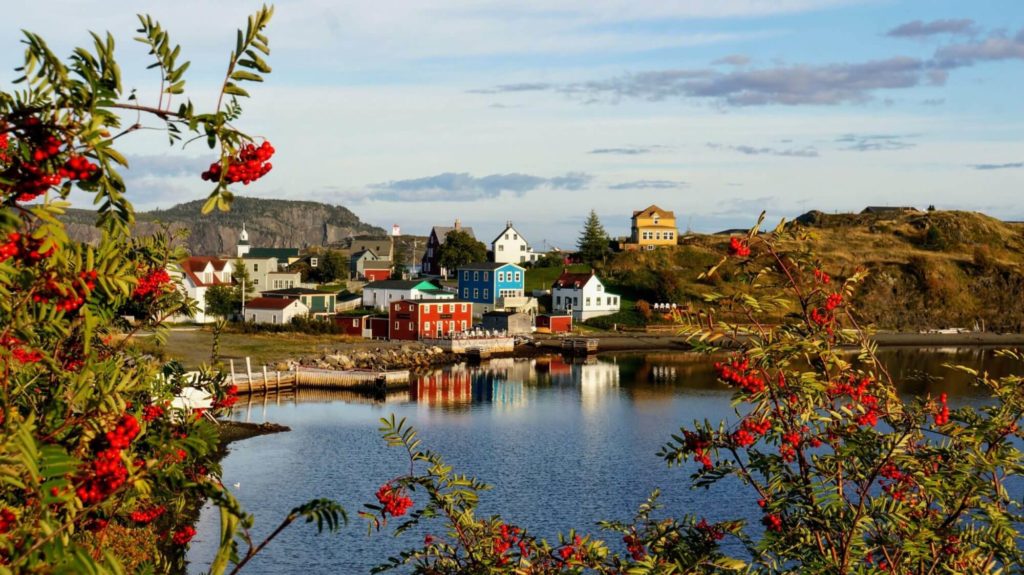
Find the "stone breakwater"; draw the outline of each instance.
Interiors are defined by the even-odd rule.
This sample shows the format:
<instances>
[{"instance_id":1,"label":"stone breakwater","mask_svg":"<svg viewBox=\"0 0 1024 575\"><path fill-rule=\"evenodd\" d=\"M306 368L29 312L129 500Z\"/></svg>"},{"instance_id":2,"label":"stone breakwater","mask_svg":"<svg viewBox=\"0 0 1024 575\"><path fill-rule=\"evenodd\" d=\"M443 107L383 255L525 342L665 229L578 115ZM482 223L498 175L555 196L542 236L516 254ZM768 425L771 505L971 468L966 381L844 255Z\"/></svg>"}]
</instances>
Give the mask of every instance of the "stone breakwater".
<instances>
[{"instance_id":1,"label":"stone breakwater","mask_svg":"<svg viewBox=\"0 0 1024 575\"><path fill-rule=\"evenodd\" d=\"M455 363L464 359L462 355L449 353L438 347L419 344L406 344L399 346L386 346L357 350L340 350L329 351L316 356L305 357L287 364L288 369L298 366L340 370L362 369L378 371L397 369L414 369Z\"/></svg>"}]
</instances>

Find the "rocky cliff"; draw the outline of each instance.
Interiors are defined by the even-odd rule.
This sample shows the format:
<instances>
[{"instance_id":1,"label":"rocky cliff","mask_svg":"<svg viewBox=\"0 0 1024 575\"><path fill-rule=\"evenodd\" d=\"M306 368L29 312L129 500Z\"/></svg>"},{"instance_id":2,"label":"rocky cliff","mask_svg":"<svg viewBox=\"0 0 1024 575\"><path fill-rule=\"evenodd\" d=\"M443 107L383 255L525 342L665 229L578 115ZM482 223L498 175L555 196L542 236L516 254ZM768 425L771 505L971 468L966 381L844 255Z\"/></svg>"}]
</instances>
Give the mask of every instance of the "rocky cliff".
<instances>
[{"instance_id":1,"label":"rocky cliff","mask_svg":"<svg viewBox=\"0 0 1024 575\"><path fill-rule=\"evenodd\" d=\"M165 224L174 230L185 229L190 233L184 241L190 252L196 255L234 255L243 222L249 235L250 244L259 247L298 247L323 246L341 243L347 237L355 235L385 236L385 230L362 222L355 214L346 208L315 202L236 197L230 212L215 212L205 216L201 214L202 200L179 204L168 209L136 213L135 233L141 235L152 234ZM69 233L76 239L91 241L98 239L100 233L94 226L96 213L89 210L70 210L65 217Z\"/></svg>"}]
</instances>

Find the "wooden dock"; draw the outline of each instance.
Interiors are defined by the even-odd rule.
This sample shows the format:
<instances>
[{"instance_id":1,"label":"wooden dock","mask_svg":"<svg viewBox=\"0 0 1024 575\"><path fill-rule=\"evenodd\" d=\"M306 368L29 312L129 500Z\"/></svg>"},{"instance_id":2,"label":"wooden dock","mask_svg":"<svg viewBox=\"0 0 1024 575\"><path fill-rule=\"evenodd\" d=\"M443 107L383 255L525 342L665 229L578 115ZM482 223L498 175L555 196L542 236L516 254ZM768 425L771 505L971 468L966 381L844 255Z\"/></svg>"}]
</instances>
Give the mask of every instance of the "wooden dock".
<instances>
[{"instance_id":1,"label":"wooden dock","mask_svg":"<svg viewBox=\"0 0 1024 575\"><path fill-rule=\"evenodd\" d=\"M567 338L562 340L562 351L567 354L574 355L588 355L598 352L599 340L595 338Z\"/></svg>"},{"instance_id":2,"label":"wooden dock","mask_svg":"<svg viewBox=\"0 0 1024 575\"><path fill-rule=\"evenodd\" d=\"M249 359L246 357L246 374L236 373L233 359L231 363L230 383L237 386L239 394L291 391L302 389L341 389L379 392L395 385L407 384L410 380L410 372L406 370L375 371L369 370L330 370L304 367L300 366L290 371L269 371L266 366L254 374Z\"/></svg>"}]
</instances>

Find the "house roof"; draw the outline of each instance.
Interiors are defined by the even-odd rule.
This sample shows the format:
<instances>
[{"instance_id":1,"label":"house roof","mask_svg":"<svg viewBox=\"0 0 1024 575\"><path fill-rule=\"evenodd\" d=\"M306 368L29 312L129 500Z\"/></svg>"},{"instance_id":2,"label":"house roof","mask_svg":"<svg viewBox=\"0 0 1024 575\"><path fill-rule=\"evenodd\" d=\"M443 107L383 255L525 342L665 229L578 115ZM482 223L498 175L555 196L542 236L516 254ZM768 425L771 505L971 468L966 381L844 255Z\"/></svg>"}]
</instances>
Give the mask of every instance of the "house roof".
<instances>
[{"instance_id":1,"label":"house roof","mask_svg":"<svg viewBox=\"0 0 1024 575\"><path fill-rule=\"evenodd\" d=\"M524 268L512 263L494 262L477 262L463 265L458 268L460 270L496 270L503 267L512 266L524 272Z\"/></svg>"},{"instance_id":2,"label":"house roof","mask_svg":"<svg viewBox=\"0 0 1024 575\"><path fill-rule=\"evenodd\" d=\"M524 241L529 248L529 243L526 239L518 230L514 228L511 222L507 222L506 228L505 228L492 240L491 244L495 243L499 240L503 238L504 234L511 230L517 234L520 240Z\"/></svg>"},{"instance_id":3,"label":"house roof","mask_svg":"<svg viewBox=\"0 0 1024 575\"><path fill-rule=\"evenodd\" d=\"M299 305L303 305L297 300L285 298L275 298L259 297L245 302L245 307L249 309L282 310L297 302Z\"/></svg>"},{"instance_id":4,"label":"house roof","mask_svg":"<svg viewBox=\"0 0 1024 575\"><path fill-rule=\"evenodd\" d=\"M215 274L212 282L207 283L201 280L197 274L203 273L207 265L211 265L214 271L219 272L223 271L229 260L208 256L191 256L179 263L184 274L188 276L197 287L216 285L230 285L232 281L223 281Z\"/></svg>"},{"instance_id":5,"label":"house roof","mask_svg":"<svg viewBox=\"0 0 1024 575\"><path fill-rule=\"evenodd\" d=\"M380 260L368 261L363 264L364 269L372 269L376 270L389 269L392 267L393 263L390 259Z\"/></svg>"},{"instance_id":6,"label":"house roof","mask_svg":"<svg viewBox=\"0 0 1024 575\"><path fill-rule=\"evenodd\" d=\"M377 255L372 251L365 249L363 249L358 251L351 254L350 259L356 261L363 258L367 258L370 260L375 260L379 259Z\"/></svg>"},{"instance_id":7,"label":"house roof","mask_svg":"<svg viewBox=\"0 0 1024 575\"><path fill-rule=\"evenodd\" d=\"M577 289L583 287L595 274L593 270L586 273L571 273L567 271L563 271L561 275L553 284L552 288L568 288Z\"/></svg>"},{"instance_id":8,"label":"house roof","mask_svg":"<svg viewBox=\"0 0 1024 575\"><path fill-rule=\"evenodd\" d=\"M457 229L468 234L471 237L475 239L475 236L472 227L458 227L460 228L450 227L434 226L432 229L432 233L436 236L439 243L443 244L448 233Z\"/></svg>"},{"instance_id":9,"label":"house roof","mask_svg":"<svg viewBox=\"0 0 1024 575\"><path fill-rule=\"evenodd\" d=\"M528 316L528 314L522 312L510 311L490 311L482 314L484 318L485 317L500 317L523 316Z\"/></svg>"},{"instance_id":10,"label":"house roof","mask_svg":"<svg viewBox=\"0 0 1024 575\"><path fill-rule=\"evenodd\" d=\"M651 217L655 215L658 215L662 217L675 218L674 212L662 209L657 206L652 204L652 205L643 210L633 212L633 218L642 217Z\"/></svg>"},{"instance_id":11,"label":"house roof","mask_svg":"<svg viewBox=\"0 0 1024 575\"><path fill-rule=\"evenodd\" d=\"M414 300L400 300L396 302L390 302L393 304L402 303L425 304L443 304L466 303L471 303L466 301L454 299L418 299Z\"/></svg>"},{"instance_id":12,"label":"house roof","mask_svg":"<svg viewBox=\"0 0 1024 575\"><path fill-rule=\"evenodd\" d=\"M332 295L332 292L325 292L309 288L293 287L294 288L289 288L261 291L260 293L265 295L270 294L277 296L287 296L310 295Z\"/></svg>"},{"instance_id":13,"label":"house roof","mask_svg":"<svg viewBox=\"0 0 1024 575\"><path fill-rule=\"evenodd\" d=\"M398 289L405 290L418 288L424 290L440 290L439 286L428 280L383 280L367 283L363 289ZM418 286L425 286L421 288Z\"/></svg>"},{"instance_id":14,"label":"house roof","mask_svg":"<svg viewBox=\"0 0 1024 575\"><path fill-rule=\"evenodd\" d=\"M287 261L288 258L294 258L299 257L299 248L259 248L255 247L250 249L247 255L250 258L275 258Z\"/></svg>"},{"instance_id":15,"label":"house roof","mask_svg":"<svg viewBox=\"0 0 1024 575\"><path fill-rule=\"evenodd\" d=\"M376 255L387 254L391 254L393 247L393 242L391 238L368 238L364 239L358 238L353 238L350 246L353 250L366 251L370 251Z\"/></svg>"}]
</instances>

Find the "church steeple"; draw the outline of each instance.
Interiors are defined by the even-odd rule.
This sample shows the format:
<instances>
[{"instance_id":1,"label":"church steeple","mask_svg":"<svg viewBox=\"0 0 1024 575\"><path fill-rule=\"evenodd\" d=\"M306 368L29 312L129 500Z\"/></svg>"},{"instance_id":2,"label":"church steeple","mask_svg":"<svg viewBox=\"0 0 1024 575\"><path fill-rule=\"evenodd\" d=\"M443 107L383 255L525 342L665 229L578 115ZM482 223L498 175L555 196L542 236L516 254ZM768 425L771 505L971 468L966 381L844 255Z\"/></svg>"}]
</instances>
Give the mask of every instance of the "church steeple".
<instances>
[{"instance_id":1,"label":"church steeple","mask_svg":"<svg viewBox=\"0 0 1024 575\"><path fill-rule=\"evenodd\" d=\"M249 253L250 248L248 238L248 234L245 228L245 225L243 221L242 228L237 245L237 257L243 257Z\"/></svg>"}]
</instances>

